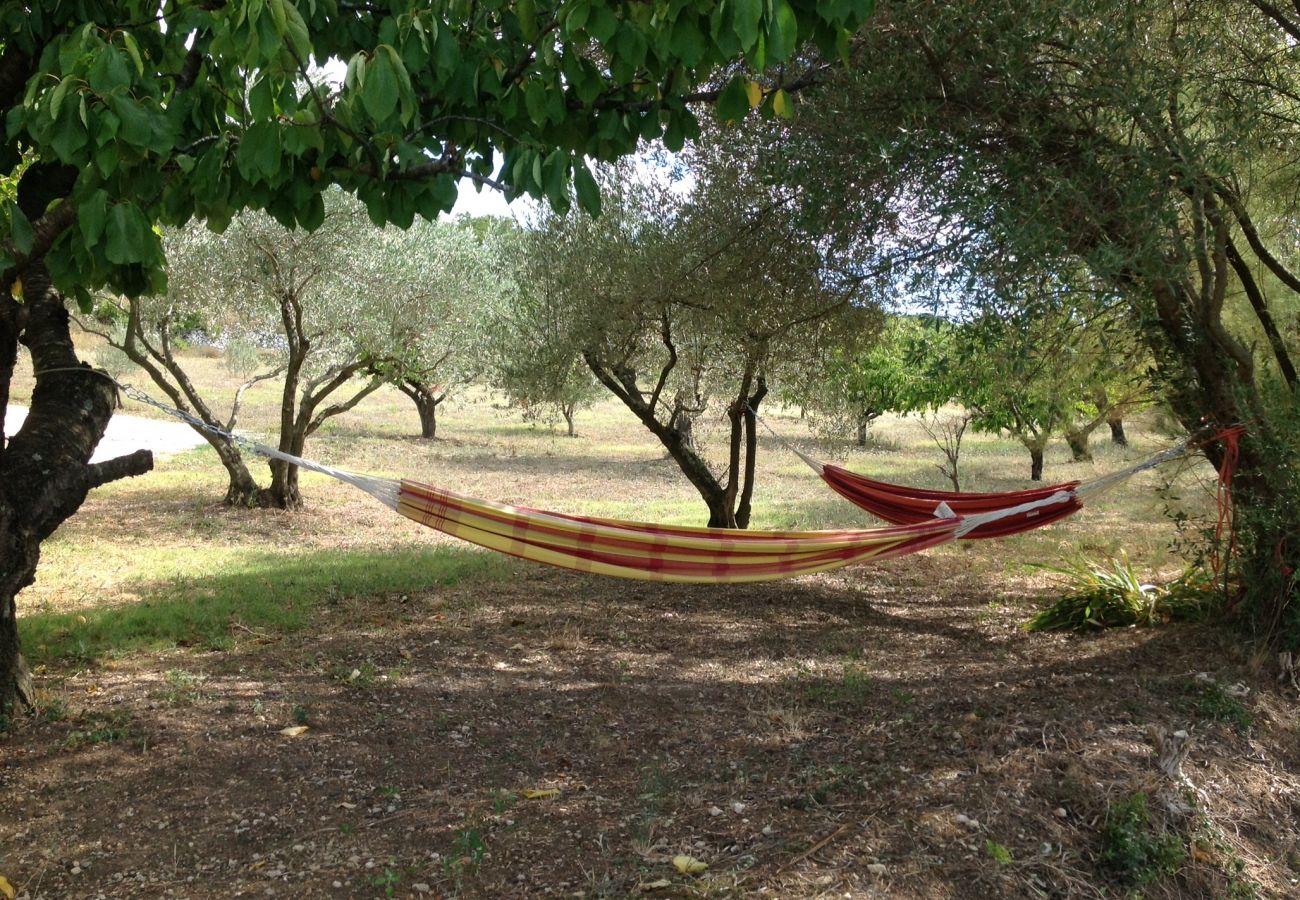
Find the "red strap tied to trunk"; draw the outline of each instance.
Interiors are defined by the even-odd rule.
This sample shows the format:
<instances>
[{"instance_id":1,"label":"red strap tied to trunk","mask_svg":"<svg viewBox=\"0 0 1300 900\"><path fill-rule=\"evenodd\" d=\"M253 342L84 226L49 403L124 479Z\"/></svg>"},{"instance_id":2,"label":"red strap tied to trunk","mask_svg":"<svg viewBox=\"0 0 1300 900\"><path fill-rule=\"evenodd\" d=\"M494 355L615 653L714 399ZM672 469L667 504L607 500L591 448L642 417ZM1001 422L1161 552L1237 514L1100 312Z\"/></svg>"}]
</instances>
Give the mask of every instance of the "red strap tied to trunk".
<instances>
[{"instance_id":1,"label":"red strap tied to trunk","mask_svg":"<svg viewBox=\"0 0 1300 900\"><path fill-rule=\"evenodd\" d=\"M1205 442L1218 441L1223 445L1223 457L1218 473L1216 497L1217 515L1214 546L1211 556L1211 565L1216 576L1221 574L1223 565L1231 559L1236 549L1236 534L1233 522L1232 495L1232 482L1240 452L1239 441L1245 430L1245 425L1236 425L1218 431ZM1227 537L1227 551L1221 555L1218 549L1224 546L1225 533Z\"/></svg>"}]
</instances>

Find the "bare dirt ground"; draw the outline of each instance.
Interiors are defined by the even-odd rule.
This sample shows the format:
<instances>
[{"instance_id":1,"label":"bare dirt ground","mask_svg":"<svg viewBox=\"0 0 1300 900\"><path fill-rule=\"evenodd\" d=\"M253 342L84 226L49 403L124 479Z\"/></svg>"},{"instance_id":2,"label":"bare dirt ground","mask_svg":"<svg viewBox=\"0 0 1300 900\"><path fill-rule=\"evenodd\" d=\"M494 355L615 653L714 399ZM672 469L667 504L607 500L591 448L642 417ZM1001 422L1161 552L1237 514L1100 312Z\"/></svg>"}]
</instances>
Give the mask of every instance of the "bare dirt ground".
<instances>
[{"instance_id":1,"label":"bare dirt ground","mask_svg":"<svg viewBox=\"0 0 1300 900\"><path fill-rule=\"evenodd\" d=\"M1104 865L1100 833L1108 805L1141 790L1152 799L1152 819L1194 834L1194 852L1145 896L1226 897L1251 879L1263 897L1297 895L1300 747L1294 707L1209 631L1186 627L1120 632L1085 639L1026 635L990 606L990 588L964 575L961 553L779 585L729 589L663 587L583 578L521 564L510 581L380 598L341 599L307 634L249 639L238 652L197 654L181 650L65 674L68 718L23 727L3 748L3 865L25 897L434 896L509 897L741 896L812 897L1124 896ZM1149 730L1193 730L1184 786L1172 784L1156 767ZM1243 693L1250 724L1226 721L1205 703L1208 676ZM680 854L709 865L703 874L683 875L671 863Z\"/></svg>"}]
</instances>

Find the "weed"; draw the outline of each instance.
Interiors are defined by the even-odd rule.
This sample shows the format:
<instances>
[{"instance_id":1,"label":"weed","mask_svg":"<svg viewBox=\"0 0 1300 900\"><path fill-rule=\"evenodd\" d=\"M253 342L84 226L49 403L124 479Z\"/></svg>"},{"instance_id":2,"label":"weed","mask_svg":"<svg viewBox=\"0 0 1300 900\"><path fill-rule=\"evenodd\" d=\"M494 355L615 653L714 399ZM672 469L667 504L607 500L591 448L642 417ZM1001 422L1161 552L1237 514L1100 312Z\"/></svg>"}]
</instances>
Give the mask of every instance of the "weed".
<instances>
[{"instance_id":1,"label":"weed","mask_svg":"<svg viewBox=\"0 0 1300 900\"><path fill-rule=\"evenodd\" d=\"M1145 793L1137 792L1125 800L1109 805L1102 830L1102 861L1104 866L1112 871L1121 883L1139 888L1162 876L1173 873L1185 858L1183 843L1176 834L1156 832L1150 820Z\"/></svg>"},{"instance_id":2,"label":"weed","mask_svg":"<svg viewBox=\"0 0 1300 900\"><path fill-rule=\"evenodd\" d=\"M379 669L370 661L364 661L360 665L350 668L345 664L334 667L331 671L331 677L336 681L358 689L365 690L373 689L381 681Z\"/></svg>"},{"instance_id":3,"label":"weed","mask_svg":"<svg viewBox=\"0 0 1300 900\"><path fill-rule=\"evenodd\" d=\"M355 831L355 825L348 823L342 823L338 826L340 834L347 835L352 835Z\"/></svg>"},{"instance_id":4,"label":"weed","mask_svg":"<svg viewBox=\"0 0 1300 900\"><path fill-rule=\"evenodd\" d=\"M813 682L805 686L805 695L810 702L828 704L860 705L868 700L875 690L875 681L863 667L851 663L844 665L839 678Z\"/></svg>"},{"instance_id":5,"label":"weed","mask_svg":"<svg viewBox=\"0 0 1300 900\"><path fill-rule=\"evenodd\" d=\"M167 687L163 690L161 697L167 702L174 705L187 705L201 699L200 688L207 676L192 673L182 669L172 669L164 673L163 680Z\"/></svg>"},{"instance_id":6,"label":"weed","mask_svg":"<svg viewBox=\"0 0 1300 900\"><path fill-rule=\"evenodd\" d=\"M1243 734L1249 730L1253 723L1253 717L1245 705L1222 685L1216 682L1210 682L1203 687L1196 701L1196 710L1203 718L1227 723L1232 725L1236 731Z\"/></svg>"},{"instance_id":7,"label":"weed","mask_svg":"<svg viewBox=\"0 0 1300 900\"><path fill-rule=\"evenodd\" d=\"M376 888L382 890L385 896L389 897L393 897L401 880L401 874L392 868L386 868L382 873L371 878L371 884Z\"/></svg>"},{"instance_id":8,"label":"weed","mask_svg":"<svg viewBox=\"0 0 1300 900\"><path fill-rule=\"evenodd\" d=\"M306 708L301 705L294 705L291 711L291 719L295 725L308 725L310 721L310 716Z\"/></svg>"},{"instance_id":9,"label":"weed","mask_svg":"<svg viewBox=\"0 0 1300 900\"><path fill-rule=\"evenodd\" d=\"M68 718L69 714L66 700L61 697L48 697L40 704L37 714L37 718L39 722L47 724L62 722ZM0 728L0 734L4 730Z\"/></svg>"},{"instance_id":10,"label":"weed","mask_svg":"<svg viewBox=\"0 0 1300 900\"><path fill-rule=\"evenodd\" d=\"M515 792L501 788L495 788L491 794L494 815L501 815L514 806L517 801L517 797Z\"/></svg>"},{"instance_id":11,"label":"weed","mask_svg":"<svg viewBox=\"0 0 1300 900\"><path fill-rule=\"evenodd\" d=\"M85 728L72 731L65 740L64 747L71 752L89 746L102 743L113 743L127 738L130 734L128 726L131 716L126 710L112 713L92 713L87 715L83 723Z\"/></svg>"},{"instance_id":12,"label":"weed","mask_svg":"<svg viewBox=\"0 0 1300 900\"><path fill-rule=\"evenodd\" d=\"M1189 569L1179 579L1162 586L1143 582L1138 576L1127 556L1123 554L1104 563L1093 563L1081 558L1064 567L1042 566L1045 570L1061 574L1074 589L1028 620L1023 627L1029 631L1077 630L1159 624L1174 620L1191 620L1202 618L1216 601L1215 588L1209 576L1197 569Z\"/></svg>"},{"instance_id":13,"label":"weed","mask_svg":"<svg viewBox=\"0 0 1300 900\"><path fill-rule=\"evenodd\" d=\"M466 868L477 870L486 854L486 847L481 830L475 827L468 827L457 831L452 850L446 858L445 867L450 871Z\"/></svg>"},{"instance_id":14,"label":"weed","mask_svg":"<svg viewBox=\"0 0 1300 900\"><path fill-rule=\"evenodd\" d=\"M990 839L987 839L984 848L987 855L995 862L1000 865L1010 865L1013 861L1010 852L1007 847Z\"/></svg>"}]
</instances>

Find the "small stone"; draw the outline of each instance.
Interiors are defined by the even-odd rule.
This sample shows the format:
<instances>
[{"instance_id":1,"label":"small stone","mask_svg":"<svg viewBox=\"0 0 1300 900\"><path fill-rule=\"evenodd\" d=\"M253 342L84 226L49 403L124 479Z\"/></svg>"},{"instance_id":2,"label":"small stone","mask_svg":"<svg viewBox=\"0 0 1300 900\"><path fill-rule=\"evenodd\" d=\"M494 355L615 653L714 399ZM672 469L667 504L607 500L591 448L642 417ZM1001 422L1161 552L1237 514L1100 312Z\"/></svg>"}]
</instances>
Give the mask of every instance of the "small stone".
<instances>
[{"instance_id":1,"label":"small stone","mask_svg":"<svg viewBox=\"0 0 1300 900\"><path fill-rule=\"evenodd\" d=\"M741 814L746 810L747 806L744 802L734 801L731 805L732 810L737 814Z\"/></svg>"},{"instance_id":2,"label":"small stone","mask_svg":"<svg viewBox=\"0 0 1300 900\"><path fill-rule=\"evenodd\" d=\"M708 811L709 815L715 817L722 815L723 810L716 806L711 806Z\"/></svg>"},{"instance_id":3,"label":"small stone","mask_svg":"<svg viewBox=\"0 0 1300 900\"><path fill-rule=\"evenodd\" d=\"M878 863L868 864L866 868L869 873L876 876L884 876L887 872L887 867L883 864Z\"/></svg>"},{"instance_id":4,"label":"small stone","mask_svg":"<svg viewBox=\"0 0 1300 900\"><path fill-rule=\"evenodd\" d=\"M1058 818L1067 818L1067 812L1064 807L1059 807L1054 810L1054 815Z\"/></svg>"},{"instance_id":5,"label":"small stone","mask_svg":"<svg viewBox=\"0 0 1300 900\"><path fill-rule=\"evenodd\" d=\"M332 887L336 889L341 889L343 885L341 881L335 879L332 883Z\"/></svg>"},{"instance_id":6,"label":"small stone","mask_svg":"<svg viewBox=\"0 0 1300 900\"><path fill-rule=\"evenodd\" d=\"M761 828L761 833L766 836L771 836L774 832L773 827L769 824Z\"/></svg>"},{"instance_id":7,"label":"small stone","mask_svg":"<svg viewBox=\"0 0 1300 900\"><path fill-rule=\"evenodd\" d=\"M429 884L422 882L412 884L412 889L421 894L430 892L431 888Z\"/></svg>"},{"instance_id":8,"label":"small stone","mask_svg":"<svg viewBox=\"0 0 1300 900\"><path fill-rule=\"evenodd\" d=\"M70 871L72 875L78 875L82 873L82 868L78 865L74 865Z\"/></svg>"}]
</instances>

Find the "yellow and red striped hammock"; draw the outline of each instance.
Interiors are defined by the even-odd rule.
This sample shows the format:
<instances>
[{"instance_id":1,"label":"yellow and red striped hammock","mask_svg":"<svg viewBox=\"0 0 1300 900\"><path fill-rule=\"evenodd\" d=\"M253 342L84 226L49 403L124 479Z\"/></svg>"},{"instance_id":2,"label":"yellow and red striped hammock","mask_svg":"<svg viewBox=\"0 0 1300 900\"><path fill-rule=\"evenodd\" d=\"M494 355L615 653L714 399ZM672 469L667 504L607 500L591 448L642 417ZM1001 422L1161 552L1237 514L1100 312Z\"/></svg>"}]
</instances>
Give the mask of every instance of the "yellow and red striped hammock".
<instances>
[{"instance_id":1,"label":"yellow and red striped hammock","mask_svg":"<svg viewBox=\"0 0 1300 900\"><path fill-rule=\"evenodd\" d=\"M754 583L829 571L870 560L879 560L917 552L955 539L961 520L939 518L916 524L871 529L796 532L679 527L561 514L473 498L447 489L402 480L394 497L368 490L412 521L474 544L523 559L577 571L638 580L686 583Z\"/></svg>"}]
</instances>

